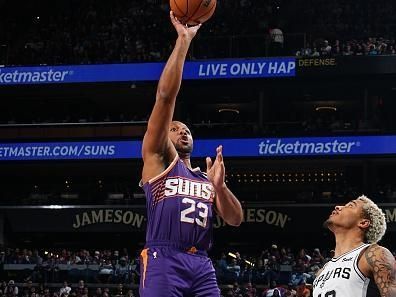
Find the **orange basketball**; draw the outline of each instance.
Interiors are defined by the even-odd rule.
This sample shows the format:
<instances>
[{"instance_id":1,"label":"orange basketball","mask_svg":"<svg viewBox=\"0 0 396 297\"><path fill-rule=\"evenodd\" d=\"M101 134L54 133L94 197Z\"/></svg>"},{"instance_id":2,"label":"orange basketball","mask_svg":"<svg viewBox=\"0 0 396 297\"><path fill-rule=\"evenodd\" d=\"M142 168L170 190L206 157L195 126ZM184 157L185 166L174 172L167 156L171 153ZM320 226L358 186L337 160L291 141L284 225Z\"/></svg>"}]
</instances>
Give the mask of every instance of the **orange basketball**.
<instances>
[{"instance_id":1,"label":"orange basketball","mask_svg":"<svg viewBox=\"0 0 396 297\"><path fill-rule=\"evenodd\" d=\"M181 23L191 25L195 25L203 23L209 19L213 14L216 8L217 0L170 0L170 7L174 14Z\"/></svg>"}]
</instances>

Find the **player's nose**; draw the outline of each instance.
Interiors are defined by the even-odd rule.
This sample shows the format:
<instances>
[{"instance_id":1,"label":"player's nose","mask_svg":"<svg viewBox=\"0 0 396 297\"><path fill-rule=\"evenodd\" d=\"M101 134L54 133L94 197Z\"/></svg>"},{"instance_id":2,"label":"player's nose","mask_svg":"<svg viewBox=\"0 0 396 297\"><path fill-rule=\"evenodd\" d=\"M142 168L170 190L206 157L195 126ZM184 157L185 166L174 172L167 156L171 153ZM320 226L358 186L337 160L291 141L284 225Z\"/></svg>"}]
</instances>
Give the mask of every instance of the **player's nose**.
<instances>
[{"instance_id":1,"label":"player's nose","mask_svg":"<svg viewBox=\"0 0 396 297\"><path fill-rule=\"evenodd\" d=\"M336 207L335 205L335 210L340 211L342 210L343 206L337 205Z\"/></svg>"}]
</instances>

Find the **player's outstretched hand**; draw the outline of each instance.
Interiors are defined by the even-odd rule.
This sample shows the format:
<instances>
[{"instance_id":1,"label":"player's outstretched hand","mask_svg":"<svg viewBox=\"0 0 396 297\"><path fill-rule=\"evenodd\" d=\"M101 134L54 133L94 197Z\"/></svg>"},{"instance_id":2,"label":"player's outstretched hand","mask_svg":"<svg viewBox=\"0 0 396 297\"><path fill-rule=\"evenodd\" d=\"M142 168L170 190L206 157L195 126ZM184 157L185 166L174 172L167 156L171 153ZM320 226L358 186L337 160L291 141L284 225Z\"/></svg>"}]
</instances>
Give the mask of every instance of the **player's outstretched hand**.
<instances>
[{"instance_id":1,"label":"player's outstretched hand","mask_svg":"<svg viewBox=\"0 0 396 297\"><path fill-rule=\"evenodd\" d=\"M201 26L201 24L195 25L197 26L192 26L190 27L187 25L182 24L174 15L172 11L170 11L170 17L171 21L177 32L179 37L187 38L190 41L194 38L197 32Z\"/></svg>"},{"instance_id":2,"label":"player's outstretched hand","mask_svg":"<svg viewBox=\"0 0 396 297\"><path fill-rule=\"evenodd\" d=\"M216 148L216 158L214 162L213 163L210 157L206 157L207 170L207 174L209 181L211 181L215 189L219 188L224 186L225 178L225 169L222 152L222 147L221 145Z\"/></svg>"}]
</instances>

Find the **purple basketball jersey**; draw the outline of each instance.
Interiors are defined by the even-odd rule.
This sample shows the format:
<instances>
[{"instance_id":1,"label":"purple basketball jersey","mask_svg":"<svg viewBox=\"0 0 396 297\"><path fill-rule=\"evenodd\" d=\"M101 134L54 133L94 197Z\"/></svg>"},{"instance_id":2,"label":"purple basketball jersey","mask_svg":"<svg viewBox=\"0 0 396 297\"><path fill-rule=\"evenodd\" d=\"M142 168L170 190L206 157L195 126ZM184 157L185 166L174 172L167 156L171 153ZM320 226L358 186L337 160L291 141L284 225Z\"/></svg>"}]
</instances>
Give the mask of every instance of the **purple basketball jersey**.
<instances>
[{"instance_id":1,"label":"purple basketball jersey","mask_svg":"<svg viewBox=\"0 0 396 297\"><path fill-rule=\"evenodd\" d=\"M194 247L199 250L209 250L212 244L212 233L213 203L215 193L211 184L204 173L197 169L190 170L177 156L167 169L161 174L143 185L146 196L147 212L148 215L146 239L148 246L152 242L168 242L187 247Z\"/></svg>"}]
</instances>

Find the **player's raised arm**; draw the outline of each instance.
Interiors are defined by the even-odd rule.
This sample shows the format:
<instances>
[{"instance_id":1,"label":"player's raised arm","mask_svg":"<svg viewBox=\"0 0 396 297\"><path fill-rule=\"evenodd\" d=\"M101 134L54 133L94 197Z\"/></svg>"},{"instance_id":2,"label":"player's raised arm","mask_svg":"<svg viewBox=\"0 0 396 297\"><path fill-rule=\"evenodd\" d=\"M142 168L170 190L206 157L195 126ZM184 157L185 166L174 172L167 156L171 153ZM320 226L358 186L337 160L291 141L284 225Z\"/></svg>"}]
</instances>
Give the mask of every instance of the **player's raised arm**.
<instances>
[{"instance_id":1,"label":"player's raised arm","mask_svg":"<svg viewBox=\"0 0 396 297\"><path fill-rule=\"evenodd\" d=\"M171 12L170 15L171 21L178 34L176 44L164 68L158 84L155 104L149 119L147 130L145 134L143 142L142 153L144 164L142 175L142 181L145 182L151 178L161 173L165 168L167 163L173 159L176 155L176 151L168 136L169 130L169 126L172 120L175 106L176 98L180 88L184 64L191 41L196 34L200 26L188 27L180 23Z\"/></svg>"},{"instance_id":2,"label":"player's raised arm","mask_svg":"<svg viewBox=\"0 0 396 297\"><path fill-rule=\"evenodd\" d=\"M396 262L394 257L391 252L387 249L381 246L374 244L368 248L365 252L365 259L367 262L370 271L379 290L382 297L396 297Z\"/></svg>"}]
</instances>

